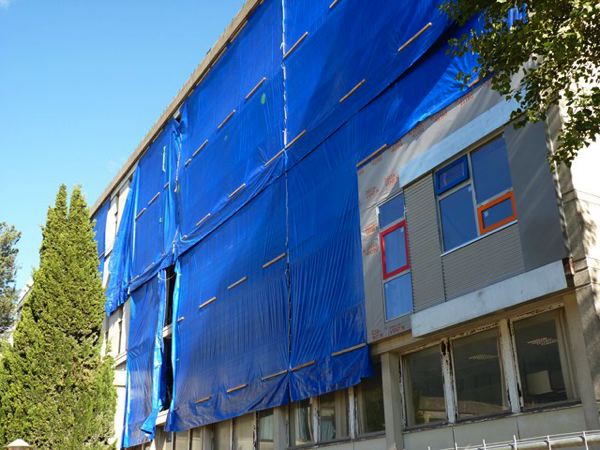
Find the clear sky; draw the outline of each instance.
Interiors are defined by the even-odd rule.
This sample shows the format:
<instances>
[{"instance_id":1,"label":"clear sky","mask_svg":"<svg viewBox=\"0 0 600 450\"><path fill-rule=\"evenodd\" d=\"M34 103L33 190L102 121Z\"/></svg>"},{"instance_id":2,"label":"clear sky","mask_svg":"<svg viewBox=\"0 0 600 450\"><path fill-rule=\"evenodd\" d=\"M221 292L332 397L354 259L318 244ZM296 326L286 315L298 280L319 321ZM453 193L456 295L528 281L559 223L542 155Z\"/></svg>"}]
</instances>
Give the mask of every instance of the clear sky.
<instances>
[{"instance_id":1,"label":"clear sky","mask_svg":"<svg viewBox=\"0 0 600 450\"><path fill-rule=\"evenodd\" d=\"M31 276L32 267L37 266L42 224L60 183L81 185L91 206L191 74L243 4L243 0L115 0L93 1L69 0L0 0L0 220L14 224L22 233L17 284L20 289Z\"/></svg>"}]
</instances>

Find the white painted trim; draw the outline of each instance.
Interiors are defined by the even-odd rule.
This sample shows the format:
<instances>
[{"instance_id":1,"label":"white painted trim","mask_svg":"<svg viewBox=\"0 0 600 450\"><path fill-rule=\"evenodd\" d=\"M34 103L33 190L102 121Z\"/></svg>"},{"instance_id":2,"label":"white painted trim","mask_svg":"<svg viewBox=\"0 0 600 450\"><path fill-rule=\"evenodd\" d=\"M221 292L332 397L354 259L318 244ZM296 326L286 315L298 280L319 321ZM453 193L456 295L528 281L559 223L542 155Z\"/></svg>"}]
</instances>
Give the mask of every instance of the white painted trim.
<instances>
[{"instance_id":1,"label":"white painted trim","mask_svg":"<svg viewBox=\"0 0 600 450\"><path fill-rule=\"evenodd\" d=\"M421 155L407 163L399 172L399 183L402 188L468 148L510 121L511 112L515 109L515 102L502 101L478 116L434 145Z\"/></svg>"},{"instance_id":2,"label":"white painted trim","mask_svg":"<svg viewBox=\"0 0 600 450\"><path fill-rule=\"evenodd\" d=\"M516 413L520 412L522 405L522 400L519 391L519 381L518 366L513 353L513 341L510 328L507 319L502 319L499 323L500 354L505 385L507 389L507 395L511 408L511 412Z\"/></svg>"},{"instance_id":3,"label":"white painted trim","mask_svg":"<svg viewBox=\"0 0 600 450\"><path fill-rule=\"evenodd\" d=\"M412 335L418 337L492 313L566 288L567 284L562 261L556 261L552 263L494 284L416 313L411 316Z\"/></svg>"}]
</instances>

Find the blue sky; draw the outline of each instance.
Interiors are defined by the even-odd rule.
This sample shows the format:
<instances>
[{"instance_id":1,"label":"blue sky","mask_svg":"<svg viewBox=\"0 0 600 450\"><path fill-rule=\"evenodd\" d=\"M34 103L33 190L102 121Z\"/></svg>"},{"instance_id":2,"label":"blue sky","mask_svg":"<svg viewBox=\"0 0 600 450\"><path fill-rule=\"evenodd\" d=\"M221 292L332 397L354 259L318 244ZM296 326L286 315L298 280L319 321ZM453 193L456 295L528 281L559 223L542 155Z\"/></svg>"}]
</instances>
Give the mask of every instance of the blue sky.
<instances>
[{"instance_id":1,"label":"blue sky","mask_svg":"<svg viewBox=\"0 0 600 450\"><path fill-rule=\"evenodd\" d=\"M31 277L32 267L37 266L42 224L60 183L81 185L91 206L205 55L243 4L243 0L117 0L94 1L66 0L0 0L0 220L14 224L22 233L17 284L19 288Z\"/></svg>"}]
</instances>

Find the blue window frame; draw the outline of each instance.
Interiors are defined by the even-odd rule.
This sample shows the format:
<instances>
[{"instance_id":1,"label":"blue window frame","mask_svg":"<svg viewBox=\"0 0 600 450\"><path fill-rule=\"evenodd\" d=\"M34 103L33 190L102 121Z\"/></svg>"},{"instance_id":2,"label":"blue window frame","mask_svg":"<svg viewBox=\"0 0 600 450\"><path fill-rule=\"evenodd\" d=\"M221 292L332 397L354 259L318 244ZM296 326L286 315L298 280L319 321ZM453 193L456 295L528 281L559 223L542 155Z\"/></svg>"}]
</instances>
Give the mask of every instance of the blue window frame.
<instances>
[{"instance_id":1,"label":"blue window frame","mask_svg":"<svg viewBox=\"0 0 600 450\"><path fill-rule=\"evenodd\" d=\"M451 162L434 173L435 188L438 199L440 223L444 250L448 251L516 220L517 216L507 151L503 136L498 136L475 150Z\"/></svg>"},{"instance_id":2,"label":"blue window frame","mask_svg":"<svg viewBox=\"0 0 600 450\"><path fill-rule=\"evenodd\" d=\"M477 237L477 229L473 205L472 186L469 184L457 190L440 200L439 204L442 228L444 247L447 250L456 247Z\"/></svg>"},{"instance_id":3,"label":"blue window frame","mask_svg":"<svg viewBox=\"0 0 600 450\"><path fill-rule=\"evenodd\" d=\"M392 320L406 314L411 313L413 304L412 299L412 286L410 273L408 272L392 279L384 284L385 298L385 308L386 320Z\"/></svg>"},{"instance_id":4,"label":"blue window frame","mask_svg":"<svg viewBox=\"0 0 600 450\"><path fill-rule=\"evenodd\" d=\"M405 209L404 196L401 194L395 196L389 200L379 206L378 217L379 224L379 228L382 230L386 228L395 222L403 218L405 214Z\"/></svg>"},{"instance_id":5,"label":"blue window frame","mask_svg":"<svg viewBox=\"0 0 600 450\"><path fill-rule=\"evenodd\" d=\"M404 219L405 207L403 194L399 194L393 197L378 207L379 235L381 252L383 285L384 289L385 314L386 320L391 320L412 312L412 292L406 223Z\"/></svg>"},{"instance_id":6,"label":"blue window frame","mask_svg":"<svg viewBox=\"0 0 600 450\"><path fill-rule=\"evenodd\" d=\"M493 140L471 153L471 159L473 170L473 174L477 203L479 204L486 201L499 194L506 191L512 187L506 147L503 139L499 138Z\"/></svg>"},{"instance_id":7,"label":"blue window frame","mask_svg":"<svg viewBox=\"0 0 600 450\"><path fill-rule=\"evenodd\" d=\"M465 155L450 163L446 166L436 172L435 177L435 183L436 193L439 195L447 191L469 179L469 173L467 156Z\"/></svg>"}]
</instances>

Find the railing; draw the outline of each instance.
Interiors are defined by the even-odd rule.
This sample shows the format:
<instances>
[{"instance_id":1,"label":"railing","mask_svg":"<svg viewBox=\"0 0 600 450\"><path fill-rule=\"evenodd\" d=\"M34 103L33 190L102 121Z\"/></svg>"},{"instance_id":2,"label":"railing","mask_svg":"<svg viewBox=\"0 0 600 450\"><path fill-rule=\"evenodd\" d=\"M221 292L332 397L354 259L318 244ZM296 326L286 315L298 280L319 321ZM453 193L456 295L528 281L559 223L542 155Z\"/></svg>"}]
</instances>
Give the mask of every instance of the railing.
<instances>
[{"instance_id":1,"label":"railing","mask_svg":"<svg viewBox=\"0 0 600 450\"><path fill-rule=\"evenodd\" d=\"M454 447L438 450L549 450L561 448L568 448L583 447L587 450L593 445L600 443L600 430L592 430L572 433L549 435L541 437L518 439L514 435L512 441L507 441L492 443L487 443L484 439L481 444L460 447L456 442ZM427 450L433 450L430 446Z\"/></svg>"}]
</instances>

